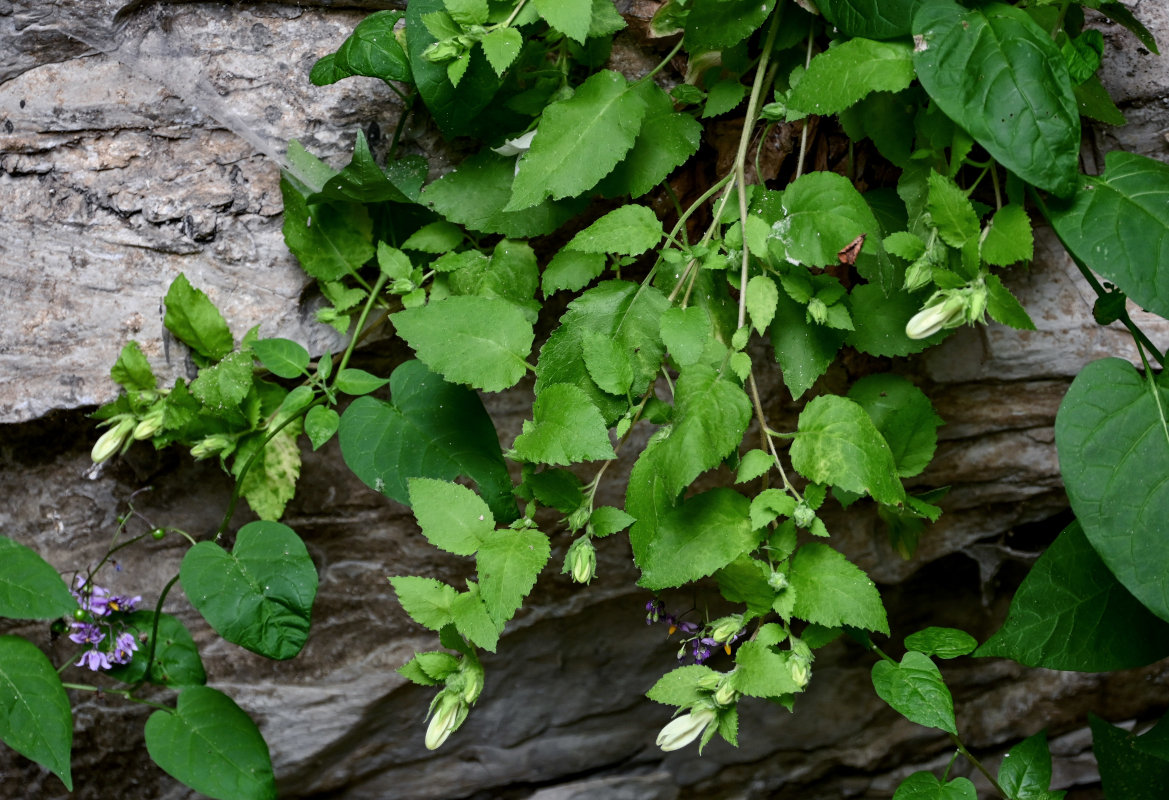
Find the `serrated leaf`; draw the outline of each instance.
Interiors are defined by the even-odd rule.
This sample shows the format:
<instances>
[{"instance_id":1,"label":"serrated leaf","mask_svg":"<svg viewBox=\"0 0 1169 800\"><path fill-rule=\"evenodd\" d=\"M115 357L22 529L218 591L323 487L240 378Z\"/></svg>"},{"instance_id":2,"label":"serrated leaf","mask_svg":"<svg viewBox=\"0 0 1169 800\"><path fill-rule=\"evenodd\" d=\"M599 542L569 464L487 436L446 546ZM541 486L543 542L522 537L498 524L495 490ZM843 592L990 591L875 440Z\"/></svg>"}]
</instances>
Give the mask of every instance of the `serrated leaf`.
<instances>
[{"instance_id":1,"label":"serrated leaf","mask_svg":"<svg viewBox=\"0 0 1169 800\"><path fill-rule=\"evenodd\" d=\"M928 727L937 728L957 736L952 697L936 665L926 655L909 650L898 665L885 660L878 661L872 668L872 679L875 691L893 709L912 722Z\"/></svg>"},{"instance_id":2,"label":"serrated leaf","mask_svg":"<svg viewBox=\"0 0 1169 800\"><path fill-rule=\"evenodd\" d=\"M966 778L957 778L946 783L929 772L915 772L903 781L893 796L893 800L977 800L977 794L974 784Z\"/></svg>"},{"instance_id":3,"label":"serrated leaf","mask_svg":"<svg viewBox=\"0 0 1169 800\"><path fill-rule=\"evenodd\" d=\"M152 390L157 388L157 381L145 356L136 341L129 341L123 348L110 373L112 379L129 391L140 390Z\"/></svg>"},{"instance_id":4,"label":"serrated leaf","mask_svg":"<svg viewBox=\"0 0 1169 800\"><path fill-rule=\"evenodd\" d=\"M199 686L185 689L179 695L175 712L156 710L147 721L145 728L145 742L151 758L160 768L190 788L217 800L275 800L277 792L267 745L252 719L228 697L215 689Z\"/></svg>"},{"instance_id":5,"label":"serrated leaf","mask_svg":"<svg viewBox=\"0 0 1169 800\"><path fill-rule=\"evenodd\" d=\"M1012 800L1061 800L1065 792L1050 792L1050 786L1052 775L1052 760L1046 739L1046 731L1042 731L1016 744L1005 756L998 773L998 782Z\"/></svg>"},{"instance_id":6,"label":"serrated leaf","mask_svg":"<svg viewBox=\"0 0 1169 800\"><path fill-rule=\"evenodd\" d=\"M946 659L962 656L973 652L977 647L977 641L970 635L958 629L938 627L928 627L905 638L905 648L921 652L925 655Z\"/></svg>"},{"instance_id":7,"label":"serrated leaf","mask_svg":"<svg viewBox=\"0 0 1169 800\"><path fill-rule=\"evenodd\" d=\"M628 195L633 198L641 197L667 178L674 169L687 161L699 148L703 126L690 115L675 111L671 97L652 80L635 84L632 88L646 104L647 111L632 148L616 166L597 186L605 197L617 197ZM596 0L600 4L610 6L610 0Z\"/></svg>"},{"instance_id":8,"label":"serrated leaf","mask_svg":"<svg viewBox=\"0 0 1169 800\"><path fill-rule=\"evenodd\" d=\"M469 591L458 594L451 604L451 611L457 631L475 645L491 652L495 652L502 627L498 625L492 620L480 595L477 584L469 583Z\"/></svg>"},{"instance_id":9,"label":"serrated leaf","mask_svg":"<svg viewBox=\"0 0 1169 800\"><path fill-rule=\"evenodd\" d=\"M458 593L453 587L434 579L412 576L389 577L402 608L415 622L431 630L438 631L454 621L451 611L451 605Z\"/></svg>"},{"instance_id":10,"label":"serrated leaf","mask_svg":"<svg viewBox=\"0 0 1169 800\"><path fill-rule=\"evenodd\" d=\"M759 539L748 519L749 503L746 498L730 489L720 488L689 498L660 520L651 538L641 548L635 547L638 566L643 570L639 585L655 590L684 584L712 574L756 546Z\"/></svg>"},{"instance_id":11,"label":"serrated leaf","mask_svg":"<svg viewBox=\"0 0 1169 800\"><path fill-rule=\"evenodd\" d=\"M760 529L766 526L780 516L789 517L794 513L796 506L796 500L785 491L773 488L762 490L752 501L750 511L750 517L753 527Z\"/></svg>"},{"instance_id":12,"label":"serrated leaf","mask_svg":"<svg viewBox=\"0 0 1169 800\"><path fill-rule=\"evenodd\" d=\"M649 207L629 203L606 214L576 235L565 249L593 253L611 253L623 255L636 256L656 246L664 234L661 222Z\"/></svg>"},{"instance_id":13,"label":"serrated leaf","mask_svg":"<svg viewBox=\"0 0 1169 800\"><path fill-rule=\"evenodd\" d=\"M774 282L770 277L762 275L756 275L749 280L746 290L746 306L753 326L758 333L762 334L771 323L774 318L777 308L779 291Z\"/></svg>"},{"instance_id":14,"label":"serrated leaf","mask_svg":"<svg viewBox=\"0 0 1169 800\"><path fill-rule=\"evenodd\" d=\"M1076 188L1081 133L1079 114L1066 64L1050 36L1023 11L997 2L969 11L956 3L935 1L923 5L914 16L913 31L919 42L912 57L919 81L944 113L966 131L1000 163L1026 181L1059 196L1069 196Z\"/></svg>"},{"instance_id":15,"label":"serrated leaf","mask_svg":"<svg viewBox=\"0 0 1169 800\"><path fill-rule=\"evenodd\" d=\"M924 0L817 0L817 6L827 20L841 31L853 37L863 37L875 39L889 39L909 35L913 14Z\"/></svg>"},{"instance_id":16,"label":"serrated leaf","mask_svg":"<svg viewBox=\"0 0 1169 800\"><path fill-rule=\"evenodd\" d=\"M1089 722L1093 739L1093 750L1098 764L1105 797L1127 800L1158 800L1169 783L1169 762L1140 751L1137 746L1137 739L1128 731L1112 725L1089 712Z\"/></svg>"},{"instance_id":17,"label":"serrated leaf","mask_svg":"<svg viewBox=\"0 0 1169 800\"><path fill-rule=\"evenodd\" d=\"M708 667L696 664L676 668L662 676L646 694L648 698L661 704L682 707L690 706L702 700L707 694L701 690L713 679L717 679L718 673Z\"/></svg>"},{"instance_id":18,"label":"serrated leaf","mask_svg":"<svg viewBox=\"0 0 1169 800\"><path fill-rule=\"evenodd\" d=\"M852 38L815 56L797 85L792 90L787 101L789 108L809 114L826 115L835 114L853 105L872 92L879 91L898 92L908 87L915 76L912 55L912 47L909 43L876 41L864 38Z\"/></svg>"},{"instance_id":19,"label":"serrated leaf","mask_svg":"<svg viewBox=\"0 0 1169 800\"><path fill-rule=\"evenodd\" d=\"M970 200L951 178L932 171L928 180L929 190L926 208L930 215L932 223L938 229L938 233L946 243L957 249L961 249L966 243L977 238L980 232L978 217Z\"/></svg>"},{"instance_id":20,"label":"serrated leaf","mask_svg":"<svg viewBox=\"0 0 1169 800\"><path fill-rule=\"evenodd\" d=\"M768 581L772 571L768 565L747 555L743 555L714 573L721 594L728 602L745 604L749 612L758 616L764 616L770 611L777 593L770 585Z\"/></svg>"},{"instance_id":21,"label":"serrated leaf","mask_svg":"<svg viewBox=\"0 0 1169 800\"><path fill-rule=\"evenodd\" d=\"M907 231L900 231L892 234L885 238L883 243L887 251L908 261L913 261L924 255L927 247L920 237Z\"/></svg>"},{"instance_id":22,"label":"serrated leaf","mask_svg":"<svg viewBox=\"0 0 1169 800\"><path fill-rule=\"evenodd\" d=\"M171 284L164 300L166 311L163 322L167 329L197 354L210 361L218 361L233 351L234 340L228 327L221 314L205 293L193 287L182 272Z\"/></svg>"},{"instance_id":23,"label":"serrated leaf","mask_svg":"<svg viewBox=\"0 0 1169 800\"><path fill-rule=\"evenodd\" d=\"M533 0L536 9L551 27L583 45L588 35L593 14L592 10L593 0Z\"/></svg>"},{"instance_id":24,"label":"serrated leaf","mask_svg":"<svg viewBox=\"0 0 1169 800\"><path fill-rule=\"evenodd\" d=\"M343 458L351 470L368 486L404 504L409 504L408 479L416 477L452 480L461 474L475 481L497 521L505 525L517 517L510 478L503 459L495 427L475 392L446 382L426 369L420 361L407 361L392 372L390 385L392 404L365 396L354 401L342 415L339 437Z\"/></svg>"},{"instance_id":25,"label":"serrated leaf","mask_svg":"<svg viewBox=\"0 0 1169 800\"><path fill-rule=\"evenodd\" d=\"M559 199L580 194L593 187L612 170L632 147L646 112L646 103L621 74L604 69L588 78L569 99L553 103L545 111L529 150L520 161L511 199L503 211L516 211L536 205L548 197Z\"/></svg>"},{"instance_id":26,"label":"serrated leaf","mask_svg":"<svg viewBox=\"0 0 1169 800\"><path fill-rule=\"evenodd\" d=\"M534 339L533 326L516 307L503 300L474 296L453 296L421 307L402 310L390 317L398 333L414 350L421 361L450 381L493 392L508 388L520 380L527 370L526 360Z\"/></svg>"},{"instance_id":27,"label":"serrated leaf","mask_svg":"<svg viewBox=\"0 0 1169 800\"><path fill-rule=\"evenodd\" d=\"M248 353L236 352L225 357L213 366L201 369L198 376L190 385L191 392L207 407L214 412L237 408L247 395L253 384L253 369L252 358Z\"/></svg>"},{"instance_id":28,"label":"serrated leaf","mask_svg":"<svg viewBox=\"0 0 1169 800\"><path fill-rule=\"evenodd\" d=\"M524 421L522 433L516 438L513 448L519 458L529 462L565 465L586 461L612 459L616 457L609 439L607 426L600 413L581 389L571 384L554 384L545 387L539 392L533 405L533 422Z\"/></svg>"},{"instance_id":29,"label":"serrated leaf","mask_svg":"<svg viewBox=\"0 0 1169 800\"><path fill-rule=\"evenodd\" d=\"M42 559L35 551L5 536L0 536L0 617L23 620L38 619L53 619L69 615L78 608L78 603L56 569Z\"/></svg>"},{"instance_id":30,"label":"serrated leaf","mask_svg":"<svg viewBox=\"0 0 1169 800\"><path fill-rule=\"evenodd\" d=\"M433 546L457 555L472 555L487 536L494 530L495 520L487 504L472 489L450 482L417 476L408 480L410 503L423 534Z\"/></svg>"},{"instance_id":31,"label":"serrated leaf","mask_svg":"<svg viewBox=\"0 0 1169 800\"><path fill-rule=\"evenodd\" d=\"M611 394L622 395L628 394L634 375L631 354L617 342L611 338L589 330L582 336L582 353L589 375L599 388Z\"/></svg>"},{"instance_id":32,"label":"serrated leaf","mask_svg":"<svg viewBox=\"0 0 1169 800\"><path fill-rule=\"evenodd\" d=\"M928 292L911 294L899 291L887 296L876 284L865 284L854 288L850 296L850 302L854 331L845 332L847 344L867 354L882 357L899 357L921 352L943 340L953 333L953 329L945 329L925 339L916 340L910 339L905 335L905 328L910 319L917 314L928 297Z\"/></svg>"},{"instance_id":33,"label":"serrated leaf","mask_svg":"<svg viewBox=\"0 0 1169 800\"><path fill-rule=\"evenodd\" d=\"M1034 240L1031 223L1023 206L1018 204L1012 204L1001 207L994 215L983 236L980 251L981 258L990 265L1005 266L1021 261L1030 261L1034 254Z\"/></svg>"},{"instance_id":34,"label":"serrated leaf","mask_svg":"<svg viewBox=\"0 0 1169 800\"><path fill-rule=\"evenodd\" d=\"M254 357L267 369L278 377L288 379L296 378L307 374L310 356L307 350L296 342L282 338L271 338L254 341L251 348Z\"/></svg>"},{"instance_id":35,"label":"serrated leaf","mask_svg":"<svg viewBox=\"0 0 1169 800\"><path fill-rule=\"evenodd\" d=\"M515 237L537 236L552 232L587 204L587 199L546 200L519 211L504 211L512 192L516 161L515 157L504 157L486 149L466 159L453 171L426 187L421 199L449 220L476 231Z\"/></svg>"},{"instance_id":36,"label":"serrated leaf","mask_svg":"<svg viewBox=\"0 0 1169 800\"><path fill-rule=\"evenodd\" d=\"M815 324L807 320L806 307L791 299L786 292L778 292L776 316L770 328L770 336L776 358L781 368L783 381L794 399L799 399L830 366L849 332Z\"/></svg>"},{"instance_id":37,"label":"serrated leaf","mask_svg":"<svg viewBox=\"0 0 1169 800\"><path fill-rule=\"evenodd\" d=\"M1057 234L1068 249L1104 279L1115 284L1144 309L1169 317L1169 273L1155 267L1169 257L1169 165L1143 156L1115 151L1105 156L1106 170L1098 177L1081 176L1079 189L1070 202L1050 205L1050 217Z\"/></svg>"},{"instance_id":38,"label":"serrated leaf","mask_svg":"<svg viewBox=\"0 0 1169 800\"><path fill-rule=\"evenodd\" d=\"M1027 666L1052 669L1100 672L1140 667L1169 656L1169 624L1153 615L1119 583L1090 544L1077 521L1073 523L1053 542L1034 565L1015 594L1004 625L978 649L976 655L1009 658Z\"/></svg>"},{"instance_id":39,"label":"serrated leaf","mask_svg":"<svg viewBox=\"0 0 1169 800\"><path fill-rule=\"evenodd\" d=\"M685 22L684 44L688 52L719 50L732 47L749 36L767 20L775 5L775 0L693 0Z\"/></svg>"},{"instance_id":40,"label":"serrated leaf","mask_svg":"<svg viewBox=\"0 0 1169 800\"><path fill-rule=\"evenodd\" d=\"M69 791L73 790L70 764L73 733L73 722L69 699L51 662L35 645L20 636L0 636L0 740L17 752L41 765L58 776Z\"/></svg>"},{"instance_id":41,"label":"serrated leaf","mask_svg":"<svg viewBox=\"0 0 1169 800\"><path fill-rule=\"evenodd\" d=\"M985 281L988 292L987 313L996 321L1014 328L1022 330L1036 330L1035 325L1022 305L1004 285L998 275L987 275Z\"/></svg>"},{"instance_id":42,"label":"serrated leaf","mask_svg":"<svg viewBox=\"0 0 1169 800\"><path fill-rule=\"evenodd\" d=\"M240 491L254 512L263 520L277 520L283 515L285 507L295 494L296 484L301 469L301 457L297 438L300 432L300 424L294 423L287 426L268 442L251 463L247 473L242 479ZM238 478L245 461L238 453L233 468L233 474Z\"/></svg>"},{"instance_id":43,"label":"serrated leaf","mask_svg":"<svg viewBox=\"0 0 1169 800\"><path fill-rule=\"evenodd\" d=\"M757 640L746 642L740 646L735 655L736 668L731 679L731 685L738 691L753 697L774 697L801 692L804 687L793 679L789 664L790 652L777 652L765 643Z\"/></svg>"},{"instance_id":44,"label":"serrated leaf","mask_svg":"<svg viewBox=\"0 0 1169 800\"><path fill-rule=\"evenodd\" d=\"M802 545L795 553L788 574L790 586L797 593L793 614L802 619L829 627L848 626L888 633L886 614L878 592L872 581L843 555L823 543L813 542Z\"/></svg>"},{"instance_id":45,"label":"serrated leaf","mask_svg":"<svg viewBox=\"0 0 1169 800\"><path fill-rule=\"evenodd\" d=\"M592 528L592 532L595 537L603 537L623 530L631 525L635 520L632 516L620 509L610 506L601 506L594 509L590 518L590 524Z\"/></svg>"},{"instance_id":46,"label":"serrated leaf","mask_svg":"<svg viewBox=\"0 0 1169 800\"><path fill-rule=\"evenodd\" d=\"M863 408L889 446L900 477L910 477L920 474L928 465L933 456L937 442L937 429L942 423L925 394L905 378L891 374L866 376L852 385L847 396Z\"/></svg>"},{"instance_id":47,"label":"serrated leaf","mask_svg":"<svg viewBox=\"0 0 1169 800\"><path fill-rule=\"evenodd\" d=\"M830 172L813 171L792 182L783 193L781 199L783 214L773 226L768 245L772 263L788 262L820 267L839 264L838 253L863 233L868 236L856 262L858 271L869 280L876 278L880 270L880 256L888 257L879 247L883 234L870 206L847 178Z\"/></svg>"},{"instance_id":48,"label":"serrated leaf","mask_svg":"<svg viewBox=\"0 0 1169 800\"><path fill-rule=\"evenodd\" d=\"M576 291L583 288L605 270L606 259L603 254L574 251L566 248L558 252L547 265L542 276L542 289L546 298L557 291Z\"/></svg>"},{"instance_id":49,"label":"serrated leaf","mask_svg":"<svg viewBox=\"0 0 1169 800\"><path fill-rule=\"evenodd\" d=\"M137 611L125 618L126 630L135 636L139 647L128 664L111 669L109 674L118 680L130 684L144 681L157 685L176 687L203 685L206 680L205 671L192 635L178 618L163 613L158 618L157 641L148 677L146 671L146 662L150 648L149 642L154 630L155 613L150 611Z\"/></svg>"},{"instance_id":50,"label":"serrated leaf","mask_svg":"<svg viewBox=\"0 0 1169 800\"><path fill-rule=\"evenodd\" d=\"M775 467L775 459L764 450L754 449L745 454L740 461L736 476L735 483L742 483L754 480L765 474Z\"/></svg>"},{"instance_id":51,"label":"serrated leaf","mask_svg":"<svg viewBox=\"0 0 1169 800\"><path fill-rule=\"evenodd\" d=\"M439 220L422 227L416 231L401 245L403 249L408 249L435 254L441 254L454 249L462 243L465 237L462 231L458 226L444 220Z\"/></svg>"},{"instance_id":52,"label":"serrated leaf","mask_svg":"<svg viewBox=\"0 0 1169 800\"><path fill-rule=\"evenodd\" d=\"M481 45L488 61L499 76L512 64L522 48L523 42L522 35L515 29L511 27L502 27L491 31L480 40Z\"/></svg>"},{"instance_id":53,"label":"serrated leaf","mask_svg":"<svg viewBox=\"0 0 1169 800\"><path fill-rule=\"evenodd\" d=\"M276 522L250 522L238 531L234 547L230 554L214 542L202 541L188 550L182 561L180 572L183 588L192 604L220 636L253 652L278 660L292 658L302 649L309 632L312 605L317 589L317 572L303 543L291 528Z\"/></svg>"},{"instance_id":54,"label":"serrated leaf","mask_svg":"<svg viewBox=\"0 0 1169 800\"><path fill-rule=\"evenodd\" d=\"M905 492L897 476L896 463L888 445L862 407L842 397L826 395L814 399L806 405L800 415L797 434L790 451L793 468L813 482L833 485L852 492L869 494L879 502L897 506L905 501Z\"/></svg>"},{"instance_id":55,"label":"serrated leaf","mask_svg":"<svg viewBox=\"0 0 1169 800\"><path fill-rule=\"evenodd\" d=\"M372 223L364 207L355 203L335 203L327 202L308 204L302 194L286 179L282 179L281 186L284 208L283 233L286 245L297 259L307 274L322 281L333 281L355 272L375 255L372 237Z\"/></svg>"},{"instance_id":56,"label":"serrated leaf","mask_svg":"<svg viewBox=\"0 0 1169 800\"><path fill-rule=\"evenodd\" d=\"M686 367L698 362L711 335L711 324L709 316L705 310L697 306L690 306L686 308L671 307L662 314L660 320L660 329L662 341L679 367Z\"/></svg>"},{"instance_id":57,"label":"serrated leaf","mask_svg":"<svg viewBox=\"0 0 1169 800\"><path fill-rule=\"evenodd\" d=\"M503 529L495 532L483 541L476 555L476 562L479 579L479 591L490 617L500 627L512 617L534 585L539 574L550 557L550 546L547 536L537 530L521 530Z\"/></svg>"},{"instance_id":58,"label":"serrated leaf","mask_svg":"<svg viewBox=\"0 0 1169 800\"><path fill-rule=\"evenodd\" d=\"M701 117L710 118L729 112L741 104L747 93L747 87L736 78L717 81L709 90Z\"/></svg>"}]
</instances>

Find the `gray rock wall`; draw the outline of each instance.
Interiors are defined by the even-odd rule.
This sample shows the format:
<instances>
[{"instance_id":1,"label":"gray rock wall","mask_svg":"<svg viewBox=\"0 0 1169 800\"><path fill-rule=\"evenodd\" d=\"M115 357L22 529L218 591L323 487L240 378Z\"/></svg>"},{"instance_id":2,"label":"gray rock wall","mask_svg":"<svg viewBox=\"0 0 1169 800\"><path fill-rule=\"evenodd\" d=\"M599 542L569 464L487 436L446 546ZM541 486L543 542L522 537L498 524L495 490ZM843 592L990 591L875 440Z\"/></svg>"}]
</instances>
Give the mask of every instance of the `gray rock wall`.
<instances>
[{"instance_id":1,"label":"gray rock wall","mask_svg":"<svg viewBox=\"0 0 1169 800\"><path fill-rule=\"evenodd\" d=\"M87 452L97 435L84 414L116 395L107 373L125 339L137 338L162 375L186 375L186 359L161 326L161 298L180 270L222 307L238 337L252 325L323 349L332 339L312 318L312 292L281 240L278 170L289 137L341 163L359 127L373 140L397 120L394 96L372 79L315 89L306 80L313 59L335 48L373 3L252 4L0 1L0 424L0 532L33 546L63 571L99 558L134 493L133 507L151 522L202 534L216 528L231 487L217 468L140 446L101 470L91 471ZM407 684L392 670L435 639L409 621L393 599L386 575L423 572L453 582L468 573L465 561L437 553L416 533L410 514L356 482L331 446L306 455L302 481L285 520L304 537L322 578L312 636L300 658L273 663L217 639L177 594L166 605L195 631L212 685L230 693L259 722L271 747L283 797L369 798L786 798L890 797L901 776L949 761L946 738L901 720L875 697L868 682L869 659L859 648L837 641L817 659L812 687L792 715L762 704L744 706L740 750L714 742L700 759L690 751L663 755L652 743L669 712L642 695L676 660L661 628L646 628L627 545L616 538L600 542L599 579L581 590L550 569L487 665L487 689L466 725L436 754L421 746L428 693ZM1051 434L1055 410L1071 377L1091 358L1132 351L1124 331L1093 325L1089 292L1046 234L1032 270L1012 277L1040 330L1023 334L996 326L962 331L936 352L905 367L927 387L946 423L938 457L921 484L952 486L944 514L911 562L894 556L873 518L853 515L832 525L837 544L881 584L897 639L928 624L958 625L983 638L995 629L1025 568L1058 528L1065 507ZM945 665L967 742L992 761L1018 739L1048 726L1057 758L1055 784L1094 797L1087 710L1117 721L1152 718L1169 704L1169 670L1160 667L1102 676L1023 669L1008 663L962 659ZM76 710L75 779L77 798L183 798L192 796L153 766L141 745L147 708L84 693ZM1109 83L1134 125L1093 134L1084 152L1089 160L1116 146L1169 159L1169 71L1126 34L1108 27ZM126 550L114 588L152 596L176 570L184 548L170 539ZM0 797L55 798L65 794L55 777L0 748ZM519 430L525 403L523 388L488 399L506 446ZM49 641L47 626L0 623L0 632L28 634L60 662L68 651ZM1169 11L1144 0L1133 11L1169 41ZM384 372L399 354L370 352L365 367ZM763 387L775 417L788 413L774 384ZM411 130L418 148L434 148L426 130ZM1169 342L1169 326L1153 321L1154 340ZM626 41L627 64L639 63L635 42Z\"/></svg>"}]
</instances>

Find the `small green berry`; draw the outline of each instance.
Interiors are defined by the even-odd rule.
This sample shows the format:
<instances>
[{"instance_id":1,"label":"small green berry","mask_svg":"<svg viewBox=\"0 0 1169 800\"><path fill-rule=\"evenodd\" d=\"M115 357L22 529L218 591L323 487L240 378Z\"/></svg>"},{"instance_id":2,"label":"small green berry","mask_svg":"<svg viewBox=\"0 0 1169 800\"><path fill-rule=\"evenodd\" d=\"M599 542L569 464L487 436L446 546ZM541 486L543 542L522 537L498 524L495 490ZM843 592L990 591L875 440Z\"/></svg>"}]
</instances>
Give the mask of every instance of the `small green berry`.
<instances>
[{"instance_id":1,"label":"small green berry","mask_svg":"<svg viewBox=\"0 0 1169 800\"><path fill-rule=\"evenodd\" d=\"M155 528L150 533L151 537L155 540L162 540L166 535L166 529L162 528Z\"/></svg>"},{"instance_id":2,"label":"small green berry","mask_svg":"<svg viewBox=\"0 0 1169 800\"><path fill-rule=\"evenodd\" d=\"M88 612L82 608L78 608L73 611L72 615L75 620L80 621L85 621L88 617Z\"/></svg>"}]
</instances>

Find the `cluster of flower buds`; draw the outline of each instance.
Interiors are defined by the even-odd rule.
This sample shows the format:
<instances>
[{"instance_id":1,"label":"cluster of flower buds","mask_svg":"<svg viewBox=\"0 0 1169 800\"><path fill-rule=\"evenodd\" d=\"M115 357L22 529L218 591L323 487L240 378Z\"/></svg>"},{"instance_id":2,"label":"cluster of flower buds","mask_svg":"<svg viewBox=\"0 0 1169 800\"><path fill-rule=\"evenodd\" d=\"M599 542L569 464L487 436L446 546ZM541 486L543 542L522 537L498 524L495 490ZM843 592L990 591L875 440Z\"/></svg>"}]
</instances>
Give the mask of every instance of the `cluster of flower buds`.
<instances>
[{"instance_id":1,"label":"cluster of flower buds","mask_svg":"<svg viewBox=\"0 0 1169 800\"><path fill-rule=\"evenodd\" d=\"M94 671L111 669L114 665L128 664L139 646L133 634L126 630L123 622L125 615L132 613L141 600L140 596L113 595L105 588L88 582L79 575L71 592L80 604L70 625L71 631L69 638L77 644L87 644L91 647L82 654L76 666L84 666Z\"/></svg>"},{"instance_id":2,"label":"cluster of flower buds","mask_svg":"<svg viewBox=\"0 0 1169 800\"><path fill-rule=\"evenodd\" d=\"M907 337L911 339L925 339L944 329L953 328L963 324L971 324L982 321L987 307L988 299L988 290L983 280L980 279L960 288L939 290L933 294L918 313L907 323L905 331Z\"/></svg>"},{"instance_id":3,"label":"cluster of flower buds","mask_svg":"<svg viewBox=\"0 0 1169 800\"><path fill-rule=\"evenodd\" d=\"M577 583L588 584L595 575L596 567L596 553L595 548L589 536L581 536L575 540L566 553L562 573L571 575L573 581Z\"/></svg>"},{"instance_id":4,"label":"cluster of flower buds","mask_svg":"<svg viewBox=\"0 0 1169 800\"><path fill-rule=\"evenodd\" d=\"M484 671L478 659L465 656L461 661L458 669L446 677L444 688L436 695L429 708L430 719L424 741L426 749L433 750L441 746L453 732L459 728L469 714L470 706L475 703L482 691L484 684Z\"/></svg>"},{"instance_id":5,"label":"cluster of flower buds","mask_svg":"<svg viewBox=\"0 0 1169 800\"><path fill-rule=\"evenodd\" d=\"M743 628L743 616L738 614L724 617L709 623L704 628L693 622L681 620L673 614L666 611L664 604L657 598L646 603L646 624L665 623L668 628L668 637L679 631L684 635L677 657L680 660L688 656L697 664L704 664L720 647L729 655L731 651L731 645L741 637Z\"/></svg>"},{"instance_id":6,"label":"cluster of flower buds","mask_svg":"<svg viewBox=\"0 0 1169 800\"><path fill-rule=\"evenodd\" d=\"M124 413L116 415L100 424L110 426L94 445L91 451L91 460L96 463L104 462L117 453L124 452L133 442L148 439L158 434L164 428L165 408L163 403L160 399L143 414Z\"/></svg>"}]
</instances>

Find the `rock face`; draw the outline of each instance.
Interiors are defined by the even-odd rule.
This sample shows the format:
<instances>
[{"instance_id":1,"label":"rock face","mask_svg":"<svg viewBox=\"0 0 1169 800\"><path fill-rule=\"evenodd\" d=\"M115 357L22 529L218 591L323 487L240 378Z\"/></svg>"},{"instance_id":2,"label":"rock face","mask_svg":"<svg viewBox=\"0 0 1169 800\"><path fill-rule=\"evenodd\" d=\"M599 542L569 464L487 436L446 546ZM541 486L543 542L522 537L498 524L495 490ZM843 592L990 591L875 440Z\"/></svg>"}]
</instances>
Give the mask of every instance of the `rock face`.
<instances>
[{"instance_id":1,"label":"rock face","mask_svg":"<svg viewBox=\"0 0 1169 800\"><path fill-rule=\"evenodd\" d=\"M0 532L32 546L64 572L98 559L132 501L131 535L158 523L203 535L217 526L231 487L215 467L141 447L94 474L87 456L95 434L84 414L116 395L107 373L125 339L136 338L164 378L185 375L189 365L161 326L161 298L180 270L222 307L238 338L252 326L322 348L332 345L328 330L314 323L308 282L282 244L278 174L285 142L294 136L318 154L342 163L359 127L374 144L397 120L394 95L371 79L313 88L306 77L315 58L335 48L374 2L258 4L0 1L0 424ZM744 705L740 749L713 743L701 759L688 751L664 755L652 743L669 712L643 698L645 690L675 663L675 646L642 621L646 594L634 590L628 547L615 538L600 543L599 579L583 591L550 569L486 666L488 687L465 726L436 754L421 746L429 695L393 672L415 650L437 645L400 610L384 577L411 571L455 582L469 572L464 560L438 554L419 536L407 511L361 486L331 446L306 455L302 481L285 520L306 540L321 580L312 636L302 655L289 663L264 660L216 638L177 592L166 606L195 632L211 684L229 693L259 722L270 745L283 797L392 798L785 798L890 797L902 776L948 762L949 741L899 718L875 697L867 679L871 660L859 647L838 640L819 656L811 689L792 715L762 704ZM1032 271L1011 278L1039 329L1023 334L996 326L964 331L907 369L928 390L946 424L936 463L920 479L923 486L952 485L943 516L910 562L893 556L875 520L853 516L830 523L839 546L882 586L896 640L928 624L960 626L983 639L996 628L1026 567L1061 526L1064 507L1051 426L1066 384L1085 362L1110 354L1134 355L1123 330L1094 326L1087 289L1050 235L1044 235ZM960 659L945 666L967 743L991 761L1021 738L1048 726L1056 757L1056 786L1095 798L1087 711L1118 721L1150 718L1169 703L1169 672L1160 666L1103 676L1024 669L1008 663ZM76 698L75 797L193 798L148 760L140 733L150 708L81 692ZM1092 134L1087 159L1118 146L1167 159L1169 68L1142 52L1128 33L1108 27L1108 84L1135 125ZM147 597L175 573L185 545L167 539L123 550L112 588ZM0 748L0 797L54 798L66 795L56 777ZM518 389L488 400L505 445L519 432L526 394ZM3 622L0 632L28 635L61 663L71 652L44 627ZM1169 39L1169 10L1145 0L1133 12ZM1157 342L1169 341L1169 327L1152 319L1147 329ZM774 414L784 414L781 391L765 385ZM370 352L369 369L385 370L388 355ZM689 595L666 598L682 608L695 601ZM568 543L558 536L554 564Z\"/></svg>"}]
</instances>

